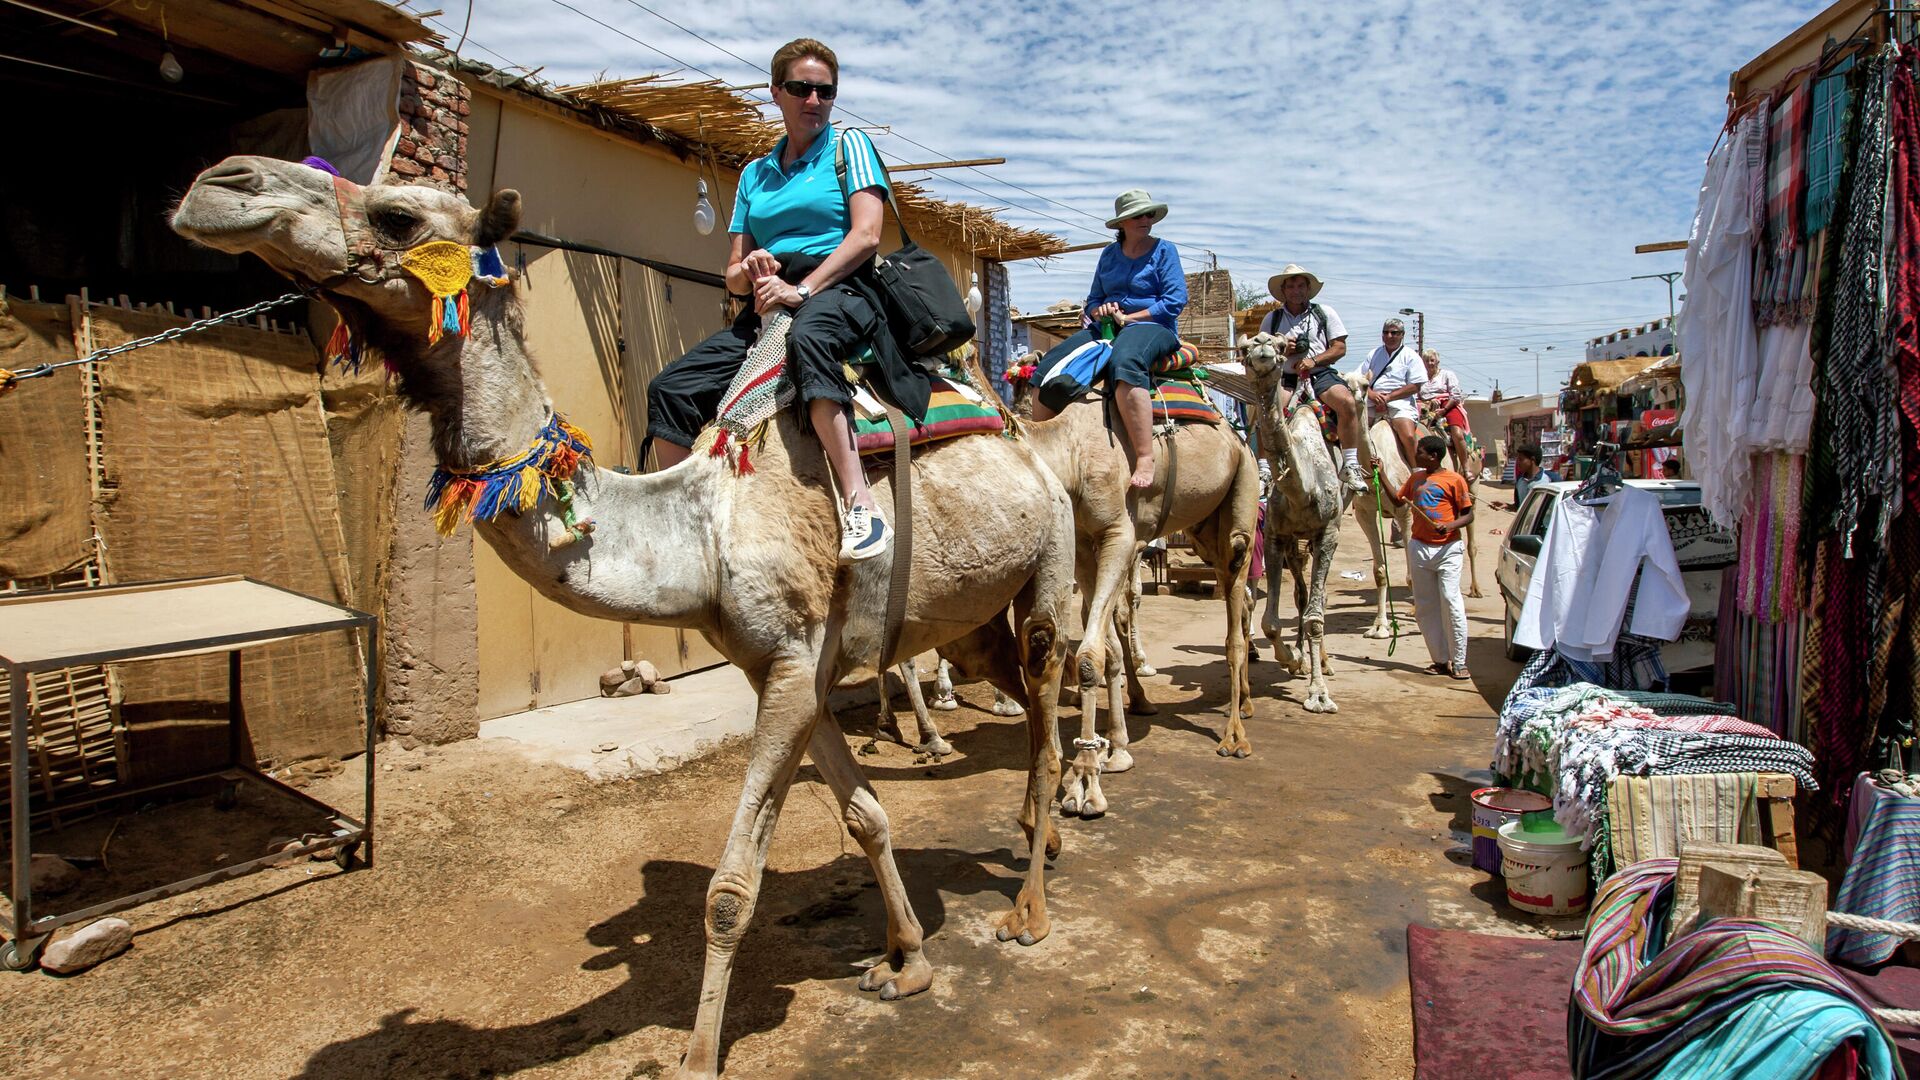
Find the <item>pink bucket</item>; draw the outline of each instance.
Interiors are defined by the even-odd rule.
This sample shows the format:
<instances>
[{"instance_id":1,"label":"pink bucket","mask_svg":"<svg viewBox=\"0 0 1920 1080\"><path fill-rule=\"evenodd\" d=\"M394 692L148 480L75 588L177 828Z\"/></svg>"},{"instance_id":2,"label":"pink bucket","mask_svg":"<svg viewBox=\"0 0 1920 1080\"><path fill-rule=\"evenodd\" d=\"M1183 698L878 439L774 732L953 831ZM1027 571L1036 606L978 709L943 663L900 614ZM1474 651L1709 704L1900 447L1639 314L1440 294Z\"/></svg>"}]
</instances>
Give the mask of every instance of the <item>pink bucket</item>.
<instances>
[{"instance_id":1,"label":"pink bucket","mask_svg":"<svg viewBox=\"0 0 1920 1080\"><path fill-rule=\"evenodd\" d=\"M1520 789L1488 787L1472 791L1472 866L1497 876L1502 873L1502 855L1498 845L1499 829L1506 822L1518 819L1522 813L1551 809L1551 799L1537 793Z\"/></svg>"}]
</instances>

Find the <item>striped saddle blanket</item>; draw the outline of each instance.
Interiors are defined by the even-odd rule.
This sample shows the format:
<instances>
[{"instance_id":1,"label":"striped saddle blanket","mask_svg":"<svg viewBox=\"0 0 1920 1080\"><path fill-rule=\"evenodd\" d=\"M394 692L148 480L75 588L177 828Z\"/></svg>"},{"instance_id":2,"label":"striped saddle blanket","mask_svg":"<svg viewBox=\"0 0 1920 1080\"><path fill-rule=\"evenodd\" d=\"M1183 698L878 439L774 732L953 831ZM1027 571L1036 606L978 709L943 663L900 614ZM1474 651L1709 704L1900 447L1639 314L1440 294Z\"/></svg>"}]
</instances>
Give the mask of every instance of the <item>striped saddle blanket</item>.
<instances>
[{"instance_id":1,"label":"striped saddle blanket","mask_svg":"<svg viewBox=\"0 0 1920 1080\"><path fill-rule=\"evenodd\" d=\"M931 377L931 395L927 413L922 423L917 424L909 417L910 445L916 446L929 442L971 434L1004 432L1004 424L999 410L971 386L935 375ZM865 386L856 386L854 396L854 431L858 453L869 455L893 450L894 438L881 403Z\"/></svg>"},{"instance_id":2,"label":"striped saddle blanket","mask_svg":"<svg viewBox=\"0 0 1920 1080\"><path fill-rule=\"evenodd\" d=\"M1218 424L1221 419L1220 413L1188 369L1179 369L1171 373L1154 373L1152 395L1154 423L1159 424L1173 422L1201 422Z\"/></svg>"}]
</instances>

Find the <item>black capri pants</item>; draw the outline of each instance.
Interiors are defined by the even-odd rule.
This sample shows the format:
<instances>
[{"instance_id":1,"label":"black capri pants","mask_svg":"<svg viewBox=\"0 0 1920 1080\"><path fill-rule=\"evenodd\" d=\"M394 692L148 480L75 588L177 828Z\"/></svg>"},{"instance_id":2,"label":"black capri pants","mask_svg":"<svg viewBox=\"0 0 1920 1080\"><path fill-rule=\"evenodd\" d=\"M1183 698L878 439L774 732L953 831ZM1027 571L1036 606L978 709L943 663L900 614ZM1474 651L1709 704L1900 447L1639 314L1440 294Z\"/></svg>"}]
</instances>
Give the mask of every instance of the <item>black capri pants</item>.
<instances>
[{"instance_id":1,"label":"black capri pants","mask_svg":"<svg viewBox=\"0 0 1920 1080\"><path fill-rule=\"evenodd\" d=\"M728 327L705 340L655 375L648 385L648 441L656 438L690 449L700 431L715 419L724 393L742 366L762 324L761 315L748 308ZM866 297L842 282L809 298L797 310L788 336L788 364L802 404L823 399L850 406L853 391L845 376L845 366L869 342L880 325L880 317ZM802 275L819 262L810 258Z\"/></svg>"}]
</instances>

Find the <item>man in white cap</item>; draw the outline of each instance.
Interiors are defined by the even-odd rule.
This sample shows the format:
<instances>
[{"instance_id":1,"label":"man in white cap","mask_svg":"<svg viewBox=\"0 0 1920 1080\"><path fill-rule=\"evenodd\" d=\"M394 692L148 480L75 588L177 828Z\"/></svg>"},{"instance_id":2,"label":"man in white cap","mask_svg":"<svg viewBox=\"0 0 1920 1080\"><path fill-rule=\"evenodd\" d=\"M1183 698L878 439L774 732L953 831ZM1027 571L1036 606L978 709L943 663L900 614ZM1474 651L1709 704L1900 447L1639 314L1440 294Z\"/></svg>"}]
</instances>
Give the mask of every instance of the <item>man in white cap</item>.
<instances>
[{"instance_id":1,"label":"man in white cap","mask_svg":"<svg viewBox=\"0 0 1920 1080\"><path fill-rule=\"evenodd\" d=\"M1399 318L1390 318L1385 322L1382 332L1383 344L1375 348L1369 358L1366 370L1369 383L1369 400L1377 415L1383 415L1388 421L1397 441L1403 461L1411 468L1414 462L1414 449L1418 436L1418 413L1416 399L1427 377L1426 368L1420 353L1405 344L1405 327Z\"/></svg>"},{"instance_id":2,"label":"man in white cap","mask_svg":"<svg viewBox=\"0 0 1920 1080\"><path fill-rule=\"evenodd\" d=\"M1290 263L1268 280L1270 293L1283 304L1263 319L1260 330L1289 340L1285 353L1294 360L1294 373L1287 378L1288 385L1297 385L1297 377L1308 377L1316 397L1334 412L1342 454L1340 477L1344 486L1356 493L1367 491L1367 480L1359 462L1358 449L1361 438L1357 402L1334 365L1346 355L1348 333L1335 310L1312 302L1321 290L1323 282L1304 267Z\"/></svg>"}]
</instances>

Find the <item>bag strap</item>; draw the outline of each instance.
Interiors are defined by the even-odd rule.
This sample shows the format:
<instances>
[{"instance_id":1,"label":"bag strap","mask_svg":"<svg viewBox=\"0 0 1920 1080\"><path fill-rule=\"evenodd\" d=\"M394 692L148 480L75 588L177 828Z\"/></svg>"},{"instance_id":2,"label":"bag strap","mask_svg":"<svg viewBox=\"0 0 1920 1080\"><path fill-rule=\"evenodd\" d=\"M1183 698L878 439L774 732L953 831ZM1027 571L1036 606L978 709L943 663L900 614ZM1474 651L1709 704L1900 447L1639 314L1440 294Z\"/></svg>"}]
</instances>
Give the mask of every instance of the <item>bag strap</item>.
<instances>
[{"instance_id":1,"label":"bag strap","mask_svg":"<svg viewBox=\"0 0 1920 1080\"><path fill-rule=\"evenodd\" d=\"M849 172L844 151L845 137L839 128L834 128L834 158L836 178L848 210L849 218L849 225L851 225L851 207L848 176ZM883 195L883 203L892 208L901 235L903 247L910 245L912 241L899 208L894 202L890 184L882 185Z\"/></svg>"}]
</instances>

